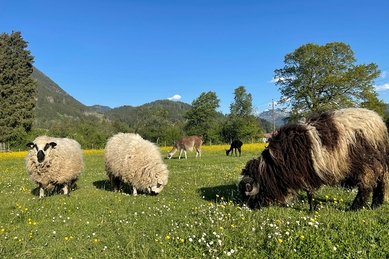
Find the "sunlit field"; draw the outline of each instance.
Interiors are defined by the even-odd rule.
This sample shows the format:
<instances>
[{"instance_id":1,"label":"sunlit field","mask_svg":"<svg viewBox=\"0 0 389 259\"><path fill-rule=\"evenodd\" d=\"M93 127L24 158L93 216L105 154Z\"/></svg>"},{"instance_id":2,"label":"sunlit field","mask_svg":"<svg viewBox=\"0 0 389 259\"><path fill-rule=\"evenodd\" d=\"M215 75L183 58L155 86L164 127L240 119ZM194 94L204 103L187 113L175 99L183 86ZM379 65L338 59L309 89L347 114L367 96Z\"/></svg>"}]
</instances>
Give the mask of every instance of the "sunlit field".
<instances>
[{"instance_id":1,"label":"sunlit field","mask_svg":"<svg viewBox=\"0 0 389 259\"><path fill-rule=\"evenodd\" d=\"M272 206L253 211L241 205L236 186L240 172L247 161L260 155L265 144L243 144L241 157L226 157L225 150L230 146L202 146L202 158L195 158L195 152L188 152L188 159L178 159L178 151L172 159L164 159L170 171L169 183L159 195L155 196L141 194L136 197L125 193L113 193L104 171L103 150L85 150L85 169L77 183L77 188L70 193L70 197L58 194L39 199L38 186L29 180L24 163L26 152L0 153L0 200L2 207L0 211L0 258L7 258L389 258L389 207L387 202L375 211L368 208L358 212L349 212L348 208L356 194L356 190L346 190L325 186L317 192L316 199L319 203L316 213L310 214L304 191L287 207ZM172 147L163 147L160 152L164 158Z\"/></svg>"}]
</instances>

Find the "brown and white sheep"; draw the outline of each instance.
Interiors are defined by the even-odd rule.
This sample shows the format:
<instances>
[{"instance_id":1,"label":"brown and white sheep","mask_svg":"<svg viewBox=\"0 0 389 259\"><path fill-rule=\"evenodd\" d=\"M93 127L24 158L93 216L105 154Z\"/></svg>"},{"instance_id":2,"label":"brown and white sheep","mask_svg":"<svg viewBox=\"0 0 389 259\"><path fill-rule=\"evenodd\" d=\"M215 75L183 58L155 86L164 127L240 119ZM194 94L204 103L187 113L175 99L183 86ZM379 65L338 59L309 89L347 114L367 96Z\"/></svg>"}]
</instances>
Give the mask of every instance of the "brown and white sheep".
<instances>
[{"instance_id":1,"label":"brown and white sheep","mask_svg":"<svg viewBox=\"0 0 389 259\"><path fill-rule=\"evenodd\" d=\"M31 180L39 185L40 189L39 199L45 197L45 190L52 192L62 189L64 194L68 195L83 170L83 155L80 144L74 140L66 138L55 138L47 136L39 136L32 142L27 144L30 149L27 154L26 159L26 168Z\"/></svg>"},{"instance_id":2,"label":"brown and white sheep","mask_svg":"<svg viewBox=\"0 0 389 259\"><path fill-rule=\"evenodd\" d=\"M184 151L185 157L187 160L187 150L192 151L194 147L195 149L196 147L196 159L198 156L201 157L201 147L203 140L202 141L203 136L201 135L194 135L192 136L186 136L179 139L174 145L172 150L168 152L168 159L171 159L174 154L178 149L180 151L178 159L182 158L181 157L182 151Z\"/></svg>"},{"instance_id":3,"label":"brown and white sheep","mask_svg":"<svg viewBox=\"0 0 389 259\"><path fill-rule=\"evenodd\" d=\"M137 196L137 190L141 190L153 194L157 194L161 192L168 181L168 176L169 172L166 164L164 164L158 147L154 144L144 139L138 134L126 133L118 133L109 139L106 145L104 154L105 164L105 169L114 191L119 191L121 183L127 183L132 187L134 196Z\"/></svg>"},{"instance_id":4,"label":"brown and white sheep","mask_svg":"<svg viewBox=\"0 0 389 259\"><path fill-rule=\"evenodd\" d=\"M271 138L268 146L257 159L249 160L241 173L242 178L239 184L239 189L243 200L251 208L259 208L266 205L284 203L296 192L304 189L307 193L311 212L316 208L313 196L314 191L324 185L340 185L358 188L358 192L351 206L351 210L358 210L366 206L370 193L373 192L371 208L376 208L383 204L384 200L388 195L388 168L389 164L388 159L389 149L387 128L381 117L375 112L361 108L348 108L322 114L308 118L306 122L302 123L285 125L279 129L278 133Z\"/></svg>"}]
</instances>

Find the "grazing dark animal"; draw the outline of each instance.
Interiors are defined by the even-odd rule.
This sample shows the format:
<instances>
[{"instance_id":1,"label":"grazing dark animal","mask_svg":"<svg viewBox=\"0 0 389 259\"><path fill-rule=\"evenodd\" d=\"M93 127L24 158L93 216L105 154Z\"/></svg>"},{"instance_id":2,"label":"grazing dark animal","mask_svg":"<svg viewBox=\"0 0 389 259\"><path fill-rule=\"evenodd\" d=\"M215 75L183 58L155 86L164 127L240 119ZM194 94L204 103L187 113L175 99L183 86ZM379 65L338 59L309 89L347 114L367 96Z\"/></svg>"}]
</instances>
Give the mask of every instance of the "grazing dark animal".
<instances>
[{"instance_id":1,"label":"grazing dark animal","mask_svg":"<svg viewBox=\"0 0 389 259\"><path fill-rule=\"evenodd\" d=\"M244 202L253 209L272 204L283 204L300 189L307 192L310 211L314 211L315 207L313 192L323 185L340 185L358 188L358 192L351 206L350 210L358 210L365 207L372 191L372 199L371 208L376 208L382 205L384 200L388 198L388 157L389 149L387 128L381 117L373 111L361 108L349 108L320 114L307 119L306 123L291 124L281 127L276 135L270 139L268 147L264 150L259 158L248 161L241 173L242 178L238 186Z\"/></svg>"},{"instance_id":2,"label":"grazing dark animal","mask_svg":"<svg viewBox=\"0 0 389 259\"><path fill-rule=\"evenodd\" d=\"M226 150L226 155L228 156L231 151L231 157L233 154L235 149L235 156L237 156L237 149L239 152L239 158L241 155L241 146L244 144L239 140L234 140L231 144L231 145L229 150Z\"/></svg>"}]
</instances>

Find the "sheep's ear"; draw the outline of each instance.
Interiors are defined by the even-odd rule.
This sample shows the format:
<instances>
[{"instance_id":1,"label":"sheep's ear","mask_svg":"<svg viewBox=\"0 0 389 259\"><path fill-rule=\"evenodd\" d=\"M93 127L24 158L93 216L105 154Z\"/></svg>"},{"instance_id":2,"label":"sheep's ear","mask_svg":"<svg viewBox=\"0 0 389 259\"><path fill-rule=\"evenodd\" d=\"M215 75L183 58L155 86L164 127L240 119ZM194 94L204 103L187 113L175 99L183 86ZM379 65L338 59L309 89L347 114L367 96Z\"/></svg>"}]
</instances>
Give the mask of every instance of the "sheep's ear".
<instances>
[{"instance_id":1,"label":"sheep's ear","mask_svg":"<svg viewBox=\"0 0 389 259\"><path fill-rule=\"evenodd\" d=\"M54 142L49 142L51 143L46 143L45 148L44 146L44 151L48 150L49 146L50 147L54 148L57 144Z\"/></svg>"},{"instance_id":2,"label":"sheep's ear","mask_svg":"<svg viewBox=\"0 0 389 259\"><path fill-rule=\"evenodd\" d=\"M30 148L34 148L35 144L31 142L26 145L26 146Z\"/></svg>"}]
</instances>

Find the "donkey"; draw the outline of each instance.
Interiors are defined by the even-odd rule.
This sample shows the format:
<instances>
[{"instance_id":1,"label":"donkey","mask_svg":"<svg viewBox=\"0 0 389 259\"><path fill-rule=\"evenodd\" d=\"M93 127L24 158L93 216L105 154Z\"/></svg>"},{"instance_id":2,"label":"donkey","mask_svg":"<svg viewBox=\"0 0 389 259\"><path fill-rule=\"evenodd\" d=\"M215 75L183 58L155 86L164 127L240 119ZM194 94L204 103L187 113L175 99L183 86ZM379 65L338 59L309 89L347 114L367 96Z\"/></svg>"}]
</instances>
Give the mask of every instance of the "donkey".
<instances>
[{"instance_id":1,"label":"donkey","mask_svg":"<svg viewBox=\"0 0 389 259\"><path fill-rule=\"evenodd\" d=\"M180 150L179 156L179 160L181 157L182 151L184 151L185 157L185 159L187 159L187 155L186 150L192 151L194 146L196 149L196 159L199 155L201 158L201 151L200 147L201 147L203 141L202 140L203 136L201 135L195 135L193 136L188 136L180 138L174 145L173 148L168 154L167 159L171 159L174 154L177 150Z\"/></svg>"},{"instance_id":2,"label":"donkey","mask_svg":"<svg viewBox=\"0 0 389 259\"><path fill-rule=\"evenodd\" d=\"M230 149L228 150L226 150L226 154L228 157L229 153L230 151L231 153L231 157L233 154L235 149L235 154L237 157L237 149L239 152L239 158L241 155L241 146L244 144L239 140L234 140L231 144Z\"/></svg>"}]
</instances>

